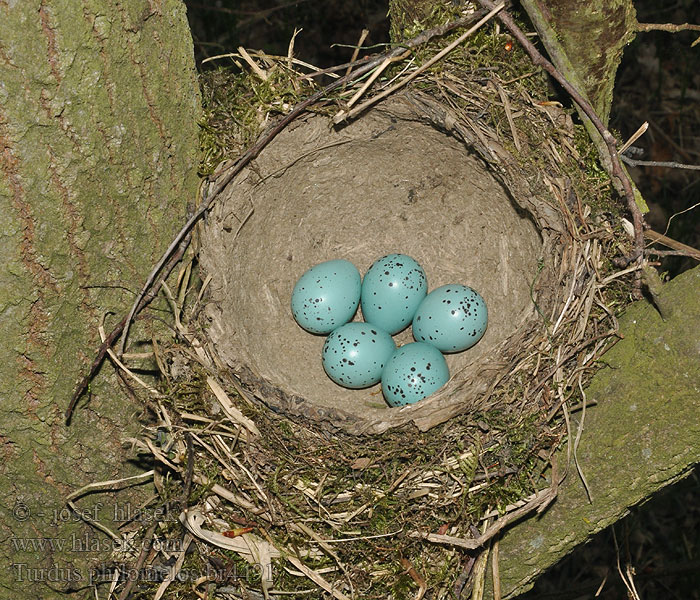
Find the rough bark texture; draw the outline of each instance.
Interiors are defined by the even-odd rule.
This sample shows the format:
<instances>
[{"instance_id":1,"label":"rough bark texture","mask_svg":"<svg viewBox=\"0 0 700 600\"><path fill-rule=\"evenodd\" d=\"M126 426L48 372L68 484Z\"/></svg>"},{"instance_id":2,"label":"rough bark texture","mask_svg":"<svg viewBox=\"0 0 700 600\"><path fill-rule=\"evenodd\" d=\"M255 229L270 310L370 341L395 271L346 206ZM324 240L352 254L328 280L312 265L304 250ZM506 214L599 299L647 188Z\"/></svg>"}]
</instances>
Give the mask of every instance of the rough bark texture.
<instances>
[{"instance_id":1,"label":"rough bark texture","mask_svg":"<svg viewBox=\"0 0 700 600\"><path fill-rule=\"evenodd\" d=\"M86 567L97 554L74 542L85 534L104 551L105 538L62 511L65 495L90 482L134 473L120 447L121 437L137 430L132 414L138 407L127 407L110 368L92 385L90 403L82 402L70 428L64 427L63 414L79 374L85 370L98 343L97 326L106 312L124 313L141 285L160 252L166 247L196 188L198 96L191 39L182 0L81 1L65 0L0 0L0 251L3 266L0 275L0 390L4 414L0 432L1 535L0 597L56 598L52 590L85 585ZM109 515L113 507L104 505L98 516Z\"/></svg>"},{"instance_id":2,"label":"rough bark texture","mask_svg":"<svg viewBox=\"0 0 700 600\"><path fill-rule=\"evenodd\" d=\"M522 0L521 4L530 18L552 62L563 76L587 99L603 122L607 126L612 103L612 97L616 74L624 47L633 40L636 21L636 13L631 0L598 1L582 3L577 0ZM604 140L593 124L582 110L578 109L579 115L591 139L598 149L602 164L608 173L613 169ZM635 195L642 211L647 212L646 204L635 186Z\"/></svg>"},{"instance_id":3,"label":"rough bark texture","mask_svg":"<svg viewBox=\"0 0 700 600\"><path fill-rule=\"evenodd\" d=\"M624 47L634 39L634 25L637 19L632 0L600 0L593 2L581 2L577 0L524 0L523 4L532 20L548 53L556 67L587 97L603 122L607 124L611 106L615 77Z\"/></svg>"},{"instance_id":4,"label":"rough bark texture","mask_svg":"<svg viewBox=\"0 0 700 600\"><path fill-rule=\"evenodd\" d=\"M632 305L619 322L624 339L603 357L607 368L600 372L586 391L588 403L597 403L588 409L578 453L579 461L590 488L593 502L589 503L581 482L572 466L554 505L539 518L533 518L518 525L506 534L500 545L500 572L504 597L512 597L527 590L538 575L591 536L625 516L630 508L646 500L655 492L687 474L694 464L700 461L700 395L697 390L700 379L700 303L700 266L665 284L662 293L664 306L673 307L673 312L664 322L654 307L644 300ZM560 464L565 464L566 456L564 451L559 458ZM578 428L580 413L571 425Z\"/></svg>"}]
</instances>

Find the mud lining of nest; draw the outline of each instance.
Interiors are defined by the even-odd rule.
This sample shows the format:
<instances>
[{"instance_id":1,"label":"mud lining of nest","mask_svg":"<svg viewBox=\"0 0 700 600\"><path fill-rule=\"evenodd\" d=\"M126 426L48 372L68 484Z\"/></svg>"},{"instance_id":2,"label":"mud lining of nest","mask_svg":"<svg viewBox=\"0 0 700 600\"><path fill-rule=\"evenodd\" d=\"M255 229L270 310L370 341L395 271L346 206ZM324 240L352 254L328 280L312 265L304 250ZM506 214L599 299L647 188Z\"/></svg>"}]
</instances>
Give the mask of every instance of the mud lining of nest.
<instances>
[{"instance_id":1,"label":"mud lining of nest","mask_svg":"<svg viewBox=\"0 0 700 600\"><path fill-rule=\"evenodd\" d=\"M415 91L387 100L344 128L332 130L326 117L312 116L281 133L250 166L222 191L202 231L201 263L207 276L211 277L208 332L219 358L252 394L274 410L354 433L377 433L412 421L423 431L459 414L493 408L490 393L545 325L539 311L550 311L560 287L551 284L564 226L560 212L528 180L517 162L488 127L464 115L459 120L450 110L426 95ZM306 333L292 319L289 303L294 282L309 266L338 257L352 261L363 273L375 259L395 251L416 257L428 274L430 289L449 283L464 283L478 290L489 305L490 321L486 336L470 351L447 356L452 379L441 391L415 405L399 409L386 407L378 385L365 390L348 390L333 384L323 372L320 356L324 338ZM409 330L396 337L399 344L411 341Z\"/></svg>"}]
</instances>

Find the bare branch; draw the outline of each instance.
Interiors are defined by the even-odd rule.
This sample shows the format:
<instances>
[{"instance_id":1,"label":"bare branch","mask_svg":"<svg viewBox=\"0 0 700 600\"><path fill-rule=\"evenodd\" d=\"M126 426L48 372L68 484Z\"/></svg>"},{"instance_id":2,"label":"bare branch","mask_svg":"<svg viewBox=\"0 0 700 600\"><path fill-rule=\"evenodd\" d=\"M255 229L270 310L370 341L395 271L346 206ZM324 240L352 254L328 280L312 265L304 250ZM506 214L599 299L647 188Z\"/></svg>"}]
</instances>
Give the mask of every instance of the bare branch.
<instances>
[{"instance_id":1,"label":"bare branch","mask_svg":"<svg viewBox=\"0 0 700 600\"><path fill-rule=\"evenodd\" d=\"M680 163L672 161L649 161L632 159L624 155L621 155L622 161L631 166L640 166L663 167L679 169L696 170L700 170L700 165L693 165Z\"/></svg>"},{"instance_id":2,"label":"bare branch","mask_svg":"<svg viewBox=\"0 0 700 600\"><path fill-rule=\"evenodd\" d=\"M658 30L674 33L686 30L695 31L700 31L700 25L690 24L686 23L682 24L676 24L670 23L664 24L642 23L638 23L636 29L640 32L646 32Z\"/></svg>"}]
</instances>

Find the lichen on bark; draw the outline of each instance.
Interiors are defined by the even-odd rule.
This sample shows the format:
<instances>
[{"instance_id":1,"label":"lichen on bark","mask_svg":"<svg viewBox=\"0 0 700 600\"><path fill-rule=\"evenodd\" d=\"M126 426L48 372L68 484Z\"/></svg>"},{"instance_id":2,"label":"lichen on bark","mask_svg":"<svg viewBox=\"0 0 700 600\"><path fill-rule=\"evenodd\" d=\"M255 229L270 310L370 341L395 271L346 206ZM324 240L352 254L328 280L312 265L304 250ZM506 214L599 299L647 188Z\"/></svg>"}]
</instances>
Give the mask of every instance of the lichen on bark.
<instances>
[{"instance_id":1,"label":"lichen on bark","mask_svg":"<svg viewBox=\"0 0 700 600\"><path fill-rule=\"evenodd\" d=\"M624 48L635 38L636 13L631 0L620 0L588 2L583 3L576 0L524 0L523 4L531 18L554 64L589 101L604 124L608 123L616 74Z\"/></svg>"},{"instance_id":2,"label":"lichen on bark","mask_svg":"<svg viewBox=\"0 0 700 600\"><path fill-rule=\"evenodd\" d=\"M64 506L65 495L88 482L132 472L119 445L122 434L138 427L123 406L124 398L111 377L101 377L92 385L90 404L67 430L62 415L78 377L92 359L91 350L98 345L97 326L104 315L125 312L154 261L166 246L196 189L198 96L191 39L182 1L115 2L56 0L24 0L20 2L0 2L0 214L0 254L4 267L0 273L0 390L5 415L0 430L3 456L0 478L4 495L0 516L3 538L1 550L5 565L22 564L38 569L21 587L27 596L46 597L45 576L53 565L67 567L87 564L93 553L70 551L72 536L84 532L74 518L53 519ZM0 573L0 590L17 590L19 571L9 568ZM19 540L49 538L56 542L44 552ZM57 589L76 583L60 578L52 584Z\"/></svg>"}]
</instances>

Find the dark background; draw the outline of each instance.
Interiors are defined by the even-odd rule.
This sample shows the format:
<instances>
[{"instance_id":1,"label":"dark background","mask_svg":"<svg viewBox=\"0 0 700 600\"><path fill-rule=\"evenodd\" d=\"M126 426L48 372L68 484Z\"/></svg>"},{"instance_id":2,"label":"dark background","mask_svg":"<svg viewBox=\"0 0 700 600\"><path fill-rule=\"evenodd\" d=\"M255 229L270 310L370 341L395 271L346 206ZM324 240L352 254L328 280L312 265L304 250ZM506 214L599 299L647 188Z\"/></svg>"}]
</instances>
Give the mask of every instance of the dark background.
<instances>
[{"instance_id":1,"label":"dark background","mask_svg":"<svg viewBox=\"0 0 700 600\"><path fill-rule=\"evenodd\" d=\"M617 562L634 565L636 589L643 600L700 599L700 480L697 468L693 475L657 497L571 555L540 580L527 598L576 599L593 597L604 578L606 582L597 598L608 600L628 598L617 569ZM295 38L295 57L323 68L349 61L353 49L333 44L355 45L364 27L371 32L364 46L388 42L388 0L293 0L285 3L266 0L216 0L212 2L186 0L198 67L208 69L232 64L225 59L201 63L205 58L236 51L238 46L285 56L295 28L304 30ZM610 126L625 140L646 120L651 124L647 133L635 144L644 153L634 158L700 165L700 45L689 47L700 33L687 31L678 33L656 31L639 34L626 51L618 74ZM700 171L641 166L630 171L651 209L645 220L654 230L667 235L696 248L700 248L699 207L668 219L700 202ZM635 2L640 23L700 23L700 2L693 0L664 1L642 0ZM690 258L670 257L663 260L661 267L671 277L698 264Z\"/></svg>"}]
</instances>

